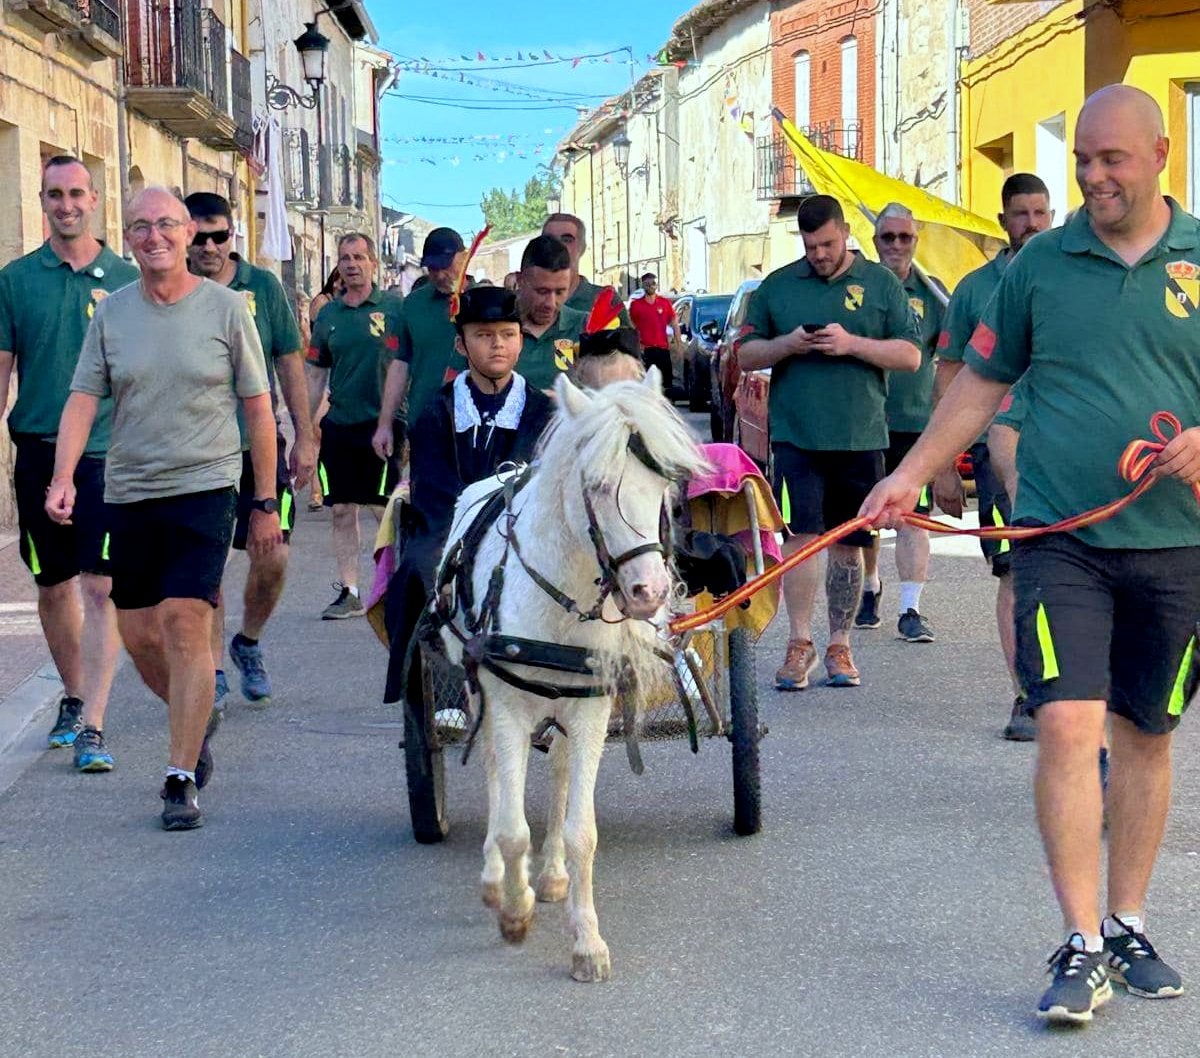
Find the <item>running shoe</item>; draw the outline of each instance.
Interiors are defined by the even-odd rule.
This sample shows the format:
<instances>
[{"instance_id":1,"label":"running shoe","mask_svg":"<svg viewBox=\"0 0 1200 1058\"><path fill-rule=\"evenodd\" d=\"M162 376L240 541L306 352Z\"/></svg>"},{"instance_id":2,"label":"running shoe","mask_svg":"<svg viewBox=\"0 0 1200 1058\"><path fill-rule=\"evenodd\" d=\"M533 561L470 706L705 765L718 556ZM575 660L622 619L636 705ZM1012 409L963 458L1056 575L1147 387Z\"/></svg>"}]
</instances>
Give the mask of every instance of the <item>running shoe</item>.
<instances>
[{"instance_id":1,"label":"running shoe","mask_svg":"<svg viewBox=\"0 0 1200 1058\"><path fill-rule=\"evenodd\" d=\"M202 826L203 821L198 804L197 787L192 781L182 776L172 774L166 778L160 796L164 802L161 818L163 829L169 831L193 829Z\"/></svg>"},{"instance_id":2,"label":"running shoe","mask_svg":"<svg viewBox=\"0 0 1200 1058\"><path fill-rule=\"evenodd\" d=\"M334 587L339 593L335 601L325 608L321 616L323 620L338 620L364 616L365 610L359 597L351 592L349 588L340 583L335 582Z\"/></svg>"},{"instance_id":3,"label":"running shoe","mask_svg":"<svg viewBox=\"0 0 1200 1058\"><path fill-rule=\"evenodd\" d=\"M1136 932L1117 916L1109 916L1108 921L1116 924L1123 932L1115 937L1104 937L1104 953L1109 973L1113 979L1123 984L1130 994L1153 999L1182 996L1184 989L1180 974L1161 959L1144 933Z\"/></svg>"},{"instance_id":4,"label":"running shoe","mask_svg":"<svg viewBox=\"0 0 1200 1058\"><path fill-rule=\"evenodd\" d=\"M880 627L881 621L879 614L879 605L882 595L882 582L879 591L875 592L863 590L860 606L854 622L854 627L858 629L876 629Z\"/></svg>"},{"instance_id":5,"label":"running shoe","mask_svg":"<svg viewBox=\"0 0 1200 1058\"><path fill-rule=\"evenodd\" d=\"M58 716L56 722L48 736L48 745L52 748L64 748L73 744L83 727L81 716L83 701L76 697L64 695L60 701Z\"/></svg>"},{"instance_id":6,"label":"running shoe","mask_svg":"<svg viewBox=\"0 0 1200 1058\"><path fill-rule=\"evenodd\" d=\"M923 616L915 609L909 608L904 614L900 615L898 623L898 633L900 638L907 642L914 643L926 643L933 642L935 638L934 634L930 626Z\"/></svg>"},{"instance_id":7,"label":"running shoe","mask_svg":"<svg viewBox=\"0 0 1200 1058\"><path fill-rule=\"evenodd\" d=\"M114 760L111 754L107 751L101 731L91 726L84 726L74 741L74 767L81 772L106 772L114 769Z\"/></svg>"},{"instance_id":8,"label":"running shoe","mask_svg":"<svg viewBox=\"0 0 1200 1058\"><path fill-rule=\"evenodd\" d=\"M214 769L214 764L210 747L210 739L219 727L223 716L221 712L214 708L210 716L195 767L195 784L197 788L203 788L209 780Z\"/></svg>"},{"instance_id":9,"label":"running shoe","mask_svg":"<svg viewBox=\"0 0 1200 1058\"><path fill-rule=\"evenodd\" d=\"M799 691L808 688L810 674L815 670L819 662L817 653L812 641L808 639L789 639L784 663L777 671L775 677L775 686L778 690L789 691Z\"/></svg>"},{"instance_id":10,"label":"running shoe","mask_svg":"<svg viewBox=\"0 0 1200 1058\"><path fill-rule=\"evenodd\" d=\"M223 670L217 669L215 673L215 684L213 709L222 714L223 714L226 707L229 691L229 687L227 677Z\"/></svg>"},{"instance_id":11,"label":"running shoe","mask_svg":"<svg viewBox=\"0 0 1200 1058\"><path fill-rule=\"evenodd\" d=\"M855 687L860 685L860 674L854 664L849 645L832 644L827 649L825 656L825 665L827 672L827 686L834 687Z\"/></svg>"},{"instance_id":12,"label":"running shoe","mask_svg":"<svg viewBox=\"0 0 1200 1058\"><path fill-rule=\"evenodd\" d=\"M1017 697L1014 701L1010 718L1002 733L1002 737L1007 740L1021 742L1030 742L1036 740L1036 726L1033 714L1029 709L1024 697Z\"/></svg>"},{"instance_id":13,"label":"running shoe","mask_svg":"<svg viewBox=\"0 0 1200 1058\"><path fill-rule=\"evenodd\" d=\"M1112 998L1112 986L1106 969L1104 952L1087 952L1083 950L1084 940L1081 934L1074 933L1067 942L1054 952L1048 961L1053 980L1039 1002L1037 1016L1053 1023L1083 1023L1091 1020L1094 1010Z\"/></svg>"},{"instance_id":14,"label":"running shoe","mask_svg":"<svg viewBox=\"0 0 1200 1058\"><path fill-rule=\"evenodd\" d=\"M230 656L241 677L241 692L246 701L251 707L264 708L271 704L272 690L270 680L264 665L261 647L258 643L250 643L239 633L232 638L230 645Z\"/></svg>"}]
</instances>

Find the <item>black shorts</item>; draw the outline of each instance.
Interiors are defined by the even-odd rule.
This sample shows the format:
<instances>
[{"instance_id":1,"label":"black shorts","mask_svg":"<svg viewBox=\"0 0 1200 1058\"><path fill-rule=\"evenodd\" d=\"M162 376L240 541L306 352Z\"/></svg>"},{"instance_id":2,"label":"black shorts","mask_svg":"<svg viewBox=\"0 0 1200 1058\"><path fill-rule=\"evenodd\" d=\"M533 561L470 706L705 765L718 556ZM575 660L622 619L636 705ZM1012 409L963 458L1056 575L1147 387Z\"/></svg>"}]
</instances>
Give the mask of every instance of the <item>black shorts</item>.
<instances>
[{"instance_id":1,"label":"black shorts","mask_svg":"<svg viewBox=\"0 0 1200 1058\"><path fill-rule=\"evenodd\" d=\"M13 481L18 513L21 556L38 586L50 587L69 580L82 572L108 576L109 515L103 498L105 461L100 457L81 457L74 476L76 495L71 525L59 525L51 520L45 510L46 493L53 475L56 447L53 442L25 435L16 439L16 454Z\"/></svg>"},{"instance_id":2,"label":"black shorts","mask_svg":"<svg viewBox=\"0 0 1200 1058\"><path fill-rule=\"evenodd\" d=\"M1200 680L1200 653L1196 649L1197 620L1200 615L1200 548L1121 550L1093 548L1066 533L1016 543L1013 564L1018 676L1031 708L1053 701L1106 700L1109 710L1130 720L1141 731L1156 735L1175 728Z\"/></svg>"},{"instance_id":3,"label":"black shorts","mask_svg":"<svg viewBox=\"0 0 1200 1058\"><path fill-rule=\"evenodd\" d=\"M1011 525L1012 516L1010 499L1002 483L991 467L988 445L984 442L972 445L970 450L978 503L980 527ZM1004 577L1011 571L1012 543L1007 540L993 540L981 539L980 543L984 558L990 562L993 576Z\"/></svg>"},{"instance_id":4,"label":"black shorts","mask_svg":"<svg viewBox=\"0 0 1200 1058\"><path fill-rule=\"evenodd\" d=\"M888 476L893 473L921 436L920 432L909 432L889 431L889 447L885 452L885 472ZM926 484L921 490L915 509L915 513L927 515L933 511L931 484Z\"/></svg>"},{"instance_id":5,"label":"black shorts","mask_svg":"<svg viewBox=\"0 0 1200 1058\"><path fill-rule=\"evenodd\" d=\"M399 480L398 459L403 441L403 426L398 422L394 428L394 457L381 461L373 450L372 439L377 425L373 421L349 425L330 423L326 417L321 424L321 440L317 472L325 506L352 504L385 506Z\"/></svg>"},{"instance_id":6,"label":"black shorts","mask_svg":"<svg viewBox=\"0 0 1200 1058\"><path fill-rule=\"evenodd\" d=\"M870 491L884 476L884 454L882 450L859 451L825 451L803 450L786 443L772 444L773 465L773 489L787 528L794 534L820 534L856 517L861 506ZM849 546L870 546L875 534L867 529L851 534L840 542Z\"/></svg>"},{"instance_id":7,"label":"black shorts","mask_svg":"<svg viewBox=\"0 0 1200 1058\"><path fill-rule=\"evenodd\" d=\"M111 521L112 600L119 610L139 609L154 606L168 598L202 599L216 608L235 521L237 494L232 487L216 490L110 505Z\"/></svg>"},{"instance_id":8,"label":"black shorts","mask_svg":"<svg viewBox=\"0 0 1200 1058\"><path fill-rule=\"evenodd\" d=\"M255 479L250 451L243 453L243 467L238 493L236 520L232 545L234 549L245 550L247 545L250 517L253 509L252 502L256 497ZM277 437L276 498L279 504L279 516L284 543L288 543L294 523L295 500L286 458L286 443L283 437Z\"/></svg>"}]
</instances>

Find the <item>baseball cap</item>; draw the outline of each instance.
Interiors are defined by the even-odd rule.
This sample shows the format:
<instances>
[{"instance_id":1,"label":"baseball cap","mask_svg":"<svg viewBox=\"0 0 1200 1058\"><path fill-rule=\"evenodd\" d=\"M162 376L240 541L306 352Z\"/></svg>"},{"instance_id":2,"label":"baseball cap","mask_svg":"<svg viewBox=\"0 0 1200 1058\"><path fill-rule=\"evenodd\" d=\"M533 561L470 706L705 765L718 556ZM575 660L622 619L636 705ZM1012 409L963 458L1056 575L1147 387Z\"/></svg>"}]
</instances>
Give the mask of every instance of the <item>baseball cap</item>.
<instances>
[{"instance_id":1,"label":"baseball cap","mask_svg":"<svg viewBox=\"0 0 1200 1058\"><path fill-rule=\"evenodd\" d=\"M422 267L441 269L449 267L455 255L466 248L460 234L447 226L431 230L425 239L421 261Z\"/></svg>"}]
</instances>

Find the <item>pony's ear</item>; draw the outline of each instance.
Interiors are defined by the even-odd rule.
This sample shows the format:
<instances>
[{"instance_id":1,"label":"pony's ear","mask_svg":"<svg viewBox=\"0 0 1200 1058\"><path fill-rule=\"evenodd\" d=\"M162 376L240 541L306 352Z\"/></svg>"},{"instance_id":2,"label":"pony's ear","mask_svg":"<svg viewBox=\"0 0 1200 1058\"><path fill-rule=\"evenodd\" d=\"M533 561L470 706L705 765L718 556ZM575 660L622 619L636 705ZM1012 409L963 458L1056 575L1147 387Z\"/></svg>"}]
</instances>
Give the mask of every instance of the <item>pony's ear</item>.
<instances>
[{"instance_id":1,"label":"pony's ear","mask_svg":"<svg viewBox=\"0 0 1200 1058\"><path fill-rule=\"evenodd\" d=\"M555 382L555 395L559 405L568 417L577 417L586 411L592 404L592 398L572 383L565 373L560 373Z\"/></svg>"},{"instance_id":2,"label":"pony's ear","mask_svg":"<svg viewBox=\"0 0 1200 1058\"><path fill-rule=\"evenodd\" d=\"M653 391L660 391L662 387L662 375L660 369L656 366L652 364L647 370L643 379L642 384L644 387L649 388Z\"/></svg>"}]
</instances>

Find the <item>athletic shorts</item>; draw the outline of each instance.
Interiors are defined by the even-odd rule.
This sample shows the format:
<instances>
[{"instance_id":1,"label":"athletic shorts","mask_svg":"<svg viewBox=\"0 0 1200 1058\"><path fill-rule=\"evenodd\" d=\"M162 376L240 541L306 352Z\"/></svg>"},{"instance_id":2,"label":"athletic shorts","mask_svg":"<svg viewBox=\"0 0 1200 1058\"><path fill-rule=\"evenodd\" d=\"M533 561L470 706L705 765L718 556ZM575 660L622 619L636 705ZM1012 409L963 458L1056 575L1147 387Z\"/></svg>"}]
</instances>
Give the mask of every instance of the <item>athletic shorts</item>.
<instances>
[{"instance_id":1,"label":"athletic shorts","mask_svg":"<svg viewBox=\"0 0 1200 1058\"><path fill-rule=\"evenodd\" d=\"M17 439L13 482L17 503L21 556L39 587L50 587L68 580L83 572L109 576L108 546L109 516L103 497L105 463L102 458L83 456L74 474L76 496L71 525L58 525L45 512L46 493L53 476L56 446L53 442L26 435Z\"/></svg>"},{"instance_id":2,"label":"athletic shorts","mask_svg":"<svg viewBox=\"0 0 1200 1058\"><path fill-rule=\"evenodd\" d=\"M893 473L921 436L920 432L907 432L889 431L889 447L885 452L885 472L888 476ZM929 483L921 489L914 513L925 515L932 513L932 487Z\"/></svg>"},{"instance_id":3,"label":"athletic shorts","mask_svg":"<svg viewBox=\"0 0 1200 1058\"><path fill-rule=\"evenodd\" d=\"M786 443L776 443L772 445L773 489L787 528L794 534L820 534L856 517L861 506L870 491L884 476L884 454L882 450L860 451L825 451L803 450ZM860 530L843 539L842 544L864 547L870 545L875 534L868 530Z\"/></svg>"},{"instance_id":4,"label":"athletic shorts","mask_svg":"<svg viewBox=\"0 0 1200 1058\"><path fill-rule=\"evenodd\" d=\"M977 495L980 527L1011 525L1011 504L1006 490L991 466L989 450L985 441L974 445L970 449ZM993 540L981 539L980 543L984 558L990 562L993 576L1002 577L1010 573L1012 554L1012 542L1007 540Z\"/></svg>"},{"instance_id":5,"label":"athletic shorts","mask_svg":"<svg viewBox=\"0 0 1200 1058\"><path fill-rule=\"evenodd\" d=\"M394 457L382 461L373 451L372 440L377 425L373 421L349 425L330 423L326 417L321 424L321 439L317 472L325 506L348 504L385 506L399 479L398 457L403 443L403 427L398 422L394 429Z\"/></svg>"},{"instance_id":6,"label":"athletic shorts","mask_svg":"<svg viewBox=\"0 0 1200 1058\"><path fill-rule=\"evenodd\" d=\"M216 607L236 516L237 492L230 488L110 505L111 523L112 600L119 610L139 609L154 606L168 598L200 599Z\"/></svg>"},{"instance_id":7,"label":"athletic shorts","mask_svg":"<svg viewBox=\"0 0 1200 1058\"><path fill-rule=\"evenodd\" d=\"M248 538L250 517L253 509L252 502L256 497L256 488L250 451L243 453L243 467L238 493L236 520L232 545L234 549L245 550ZM286 441L280 436L277 440L276 496L279 505L279 517L285 544L289 541L294 522L295 500L286 458Z\"/></svg>"},{"instance_id":8,"label":"athletic shorts","mask_svg":"<svg viewBox=\"0 0 1200 1058\"><path fill-rule=\"evenodd\" d=\"M1031 708L1053 701L1104 700L1112 712L1129 719L1142 732L1161 735L1174 729L1200 681L1200 651L1196 650L1197 620L1200 615L1200 547L1150 550L1095 549L1066 533L1017 542L1013 560L1018 676Z\"/></svg>"}]
</instances>

